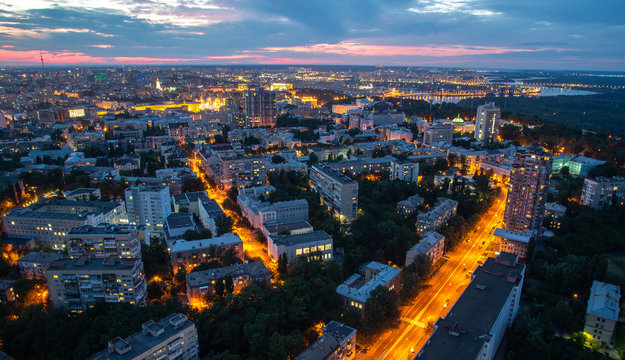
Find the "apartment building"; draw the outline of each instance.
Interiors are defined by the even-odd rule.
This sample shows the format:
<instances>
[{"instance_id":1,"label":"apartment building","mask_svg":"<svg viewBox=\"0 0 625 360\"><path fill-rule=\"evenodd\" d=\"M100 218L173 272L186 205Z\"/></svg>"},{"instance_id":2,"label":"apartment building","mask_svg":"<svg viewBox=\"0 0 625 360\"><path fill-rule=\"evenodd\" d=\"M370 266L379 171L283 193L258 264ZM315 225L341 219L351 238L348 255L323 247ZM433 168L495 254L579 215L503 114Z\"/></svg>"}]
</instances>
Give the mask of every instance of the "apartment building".
<instances>
[{"instance_id":1,"label":"apartment building","mask_svg":"<svg viewBox=\"0 0 625 360\"><path fill-rule=\"evenodd\" d=\"M195 240L192 241L178 240L173 243L170 248L170 253L172 265L176 271L184 267L188 271L203 262L207 262L214 258L218 258L224 254L229 250L241 258L243 257L243 243L240 237L234 233L227 233L220 236L207 239Z\"/></svg>"},{"instance_id":2,"label":"apartment building","mask_svg":"<svg viewBox=\"0 0 625 360\"><path fill-rule=\"evenodd\" d=\"M522 232L526 230L540 230L544 215L548 189L551 173L551 156L541 149L531 147L515 153L512 165L509 186L504 214L504 228L510 230Z\"/></svg>"},{"instance_id":3,"label":"apartment building","mask_svg":"<svg viewBox=\"0 0 625 360\"><path fill-rule=\"evenodd\" d=\"M174 313L158 321L150 320L142 324L142 330L126 338L116 337L109 341L107 349L92 356L88 360L177 360L199 360L199 347L197 329L194 323L182 314Z\"/></svg>"},{"instance_id":4,"label":"apartment building","mask_svg":"<svg viewBox=\"0 0 625 360\"><path fill-rule=\"evenodd\" d=\"M77 201L54 199L44 199L26 208L15 208L3 217L4 229L8 236L21 239L33 239L39 246L50 246L56 250L63 250L66 246L66 236L72 228L88 225L95 225L106 222L111 223L116 222L119 217L124 214L123 204L115 202L81 201Z\"/></svg>"},{"instance_id":5,"label":"apartment building","mask_svg":"<svg viewBox=\"0 0 625 360\"><path fill-rule=\"evenodd\" d=\"M553 229L560 229L562 219L566 214L567 209L565 205L555 203L545 203L545 217L549 219L549 226Z\"/></svg>"},{"instance_id":6,"label":"apartment building","mask_svg":"<svg viewBox=\"0 0 625 360\"><path fill-rule=\"evenodd\" d=\"M326 166L337 171L350 176L354 176L362 174L379 174L383 172L391 170L391 164L397 160L395 157L388 155L380 158L368 158L364 157L351 160L328 163L324 164Z\"/></svg>"},{"instance_id":7,"label":"apartment building","mask_svg":"<svg viewBox=\"0 0 625 360\"><path fill-rule=\"evenodd\" d=\"M512 326L518 311L525 272L525 266L518 263L516 255L503 252L496 258L488 258L484 264L480 266L474 271L472 280L459 298L444 318L439 318L435 324L433 333L414 358L420 360L476 359L485 360L493 360L506 330Z\"/></svg>"},{"instance_id":8,"label":"apartment building","mask_svg":"<svg viewBox=\"0 0 625 360\"><path fill-rule=\"evenodd\" d=\"M239 291L244 287L250 284L255 283L264 286L269 286L271 282L271 273L262 262L250 262L252 263L239 264L225 267L193 272L186 274L187 294L190 302L202 301L206 295L214 292L216 282L223 281L228 277L232 279L235 293Z\"/></svg>"},{"instance_id":9,"label":"apartment building","mask_svg":"<svg viewBox=\"0 0 625 360\"><path fill-rule=\"evenodd\" d=\"M408 216L412 214L416 211L418 206L424 204L424 198L418 195L414 195L403 200L398 202L396 206L396 212L404 216Z\"/></svg>"},{"instance_id":10,"label":"apartment building","mask_svg":"<svg viewBox=\"0 0 625 360\"><path fill-rule=\"evenodd\" d=\"M494 232L493 236L500 238L500 252L504 251L518 256L520 262L525 262L528 257L528 249L532 236L532 232L522 232L498 228Z\"/></svg>"},{"instance_id":11,"label":"apartment building","mask_svg":"<svg viewBox=\"0 0 625 360\"><path fill-rule=\"evenodd\" d=\"M60 260L68 258L65 254L39 252L31 251L18 260L18 267L20 272L20 276L27 279L41 279L45 280L47 271L51 264Z\"/></svg>"},{"instance_id":12,"label":"apartment building","mask_svg":"<svg viewBox=\"0 0 625 360\"><path fill-rule=\"evenodd\" d=\"M397 161L393 161L390 166L390 179L393 180L398 179L404 181L417 183L419 174L419 163L417 162Z\"/></svg>"},{"instance_id":13,"label":"apartment building","mask_svg":"<svg viewBox=\"0 0 625 360\"><path fill-rule=\"evenodd\" d=\"M401 285L401 269L373 261L364 264L359 268L358 272L354 274L344 282L337 287L336 291L341 297L345 308L354 310L364 317L365 311L365 304L373 291L379 286L383 286L390 290L400 291Z\"/></svg>"},{"instance_id":14,"label":"apartment building","mask_svg":"<svg viewBox=\"0 0 625 360\"><path fill-rule=\"evenodd\" d=\"M86 255L92 258L107 258L111 256L122 258L141 258L141 241L145 242L145 231L143 227L121 225L103 224L97 226L87 225L75 228L71 230L67 233L67 247L68 253L71 258L77 258L83 255Z\"/></svg>"},{"instance_id":15,"label":"apartment building","mask_svg":"<svg viewBox=\"0 0 625 360\"><path fill-rule=\"evenodd\" d=\"M427 211L419 214L417 218L416 227L417 233L422 234L432 231L437 231L453 217L456 215L458 202L454 200L446 198L438 198L435 204Z\"/></svg>"},{"instance_id":16,"label":"apartment building","mask_svg":"<svg viewBox=\"0 0 625 360\"><path fill-rule=\"evenodd\" d=\"M593 342L603 345L612 344L616 324L619 320L620 304L620 287L616 285L600 282L595 280L592 285L588 302L584 328L584 332L592 337Z\"/></svg>"},{"instance_id":17,"label":"apartment building","mask_svg":"<svg viewBox=\"0 0 625 360\"><path fill-rule=\"evenodd\" d=\"M146 304L147 286L144 277L143 262L139 259L120 259L114 256L104 259L90 259L85 254L75 259L64 260L50 264L46 275L50 293L50 299L55 307L64 307L71 311L81 312L99 302L114 303L127 303L137 306L142 306Z\"/></svg>"},{"instance_id":18,"label":"apartment building","mask_svg":"<svg viewBox=\"0 0 625 360\"><path fill-rule=\"evenodd\" d=\"M326 206L342 223L351 222L357 217L358 191L358 183L346 176L324 165L312 167L310 173L311 184L310 185L311 189L317 191L320 195L322 204Z\"/></svg>"},{"instance_id":19,"label":"apartment building","mask_svg":"<svg viewBox=\"0 0 625 360\"><path fill-rule=\"evenodd\" d=\"M147 185L134 185L125 191L125 195L128 220L131 225L146 225L150 235L162 239L164 238L164 226L165 220L171 213L170 194L168 186L156 185L149 186Z\"/></svg>"},{"instance_id":20,"label":"apartment building","mask_svg":"<svg viewBox=\"0 0 625 360\"><path fill-rule=\"evenodd\" d=\"M424 124L423 129L423 144L426 145L438 144L439 143L452 144L454 130L453 123L446 121L436 121L432 123L428 123Z\"/></svg>"},{"instance_id":21,"label":"apartment building","mask_svg":"<svg viewBox=\"0 0 625 360\"><path fill-rule=\"evenodd\" d=\"M331 236L322 230L315 231L291 235L278 235L272 236L267 239L269 254L273 259L278 260L281 255L285 254L289 263L294 262L298 257L302 256L310 258L314 260L331 260L333 257L333 240Z\"/></svg>"},{"instance_id":22,"label":"apartment building","mask_svg":"<svg viewBox=\"0 0 625 360\"><path fill-rule=\"evenodd\" d=\"M569 174L579 176L585 177L588 173L591 170L595 167L606 163L605 161L595 159L587 157L581 155L565 154L561 154L553 157L553 164L552 169L553 173L559 173L563 167L567 167L569 170Z\"/></svg>"},{"instance_id":23,"label":"apartment building","mask_svg":"<svg viewBox=\"0 0 625 360\"><path fill-rule=\"evenodd\" d=\"M625 177L616 176L611 178L604 177L600 177L592 179L588 178L584 179L581 197L581 201L583 205L589 206L599 210L611 206L623 206L625 203Z\"/></svg>"},{"instance_id":24,"label":"apartment building","mask_svg":"<svg viewBox=\"0 0 625 360\"><path fill-rule=\"evenodd\" d=\"M294 360L345 360L354 359L356 352L356 338L357 330L341 323L334 321L330 321L323 329L323 333L320 338L311 345L303 352L297 356Z\"/></svg>"},{"instance_id":25,"label":"apartment building","mask_svg":"<svg viewBox=\"0 0 625 360\"><path fill-rule=\"evenodd\" d=\"M237 198L237 202L243 214L250 222L254 228L259 229L266 224L284 224L304 221L308 221L308 203L305 199L301 199L271 203L257 200L253 197L249 197L244 194L240 194Z\"/></svg>"},{"instance_id":26,"label":"apartment building","mask_svg":"<svg viewBox=\"0 0 625 360\"><path fill-rule=\"evenodd\" d=\"M496 140L498 135L501 112L500 108L495 106L493 102L478 106L475 127L475 138L479 141Z\"/></svg>"},{"instance_id":27,"label":"apartment building","mask_svg":"<svg viewBox=\"0 0 625 360\"><path fill-rule=\"evenodd\" d=\"M437 232L427 232L423 234L421 241L409 249L406 253L405 268L413 263L416 257L422 255L428 257L432 264L436 263L444 255L445 236Z\"/></svg>"}]
</instances>

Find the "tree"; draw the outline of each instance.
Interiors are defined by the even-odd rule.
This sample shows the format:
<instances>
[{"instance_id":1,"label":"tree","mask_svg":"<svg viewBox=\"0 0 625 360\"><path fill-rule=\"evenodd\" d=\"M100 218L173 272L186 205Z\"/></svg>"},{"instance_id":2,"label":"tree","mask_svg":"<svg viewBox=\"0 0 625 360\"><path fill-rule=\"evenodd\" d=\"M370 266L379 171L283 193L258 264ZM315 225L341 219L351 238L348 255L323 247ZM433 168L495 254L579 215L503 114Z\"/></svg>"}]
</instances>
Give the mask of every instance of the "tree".
<instances>
[{"instance_id":1,"label":"tree","mask_svg":"<svg viewBox=\"0 0 625 360\"><path fill-rule=\"evenodd\" d=\"M365 304L365 312L364 325L367 332L374 333L380 332L392 327L398 323L401 313L399 307L399 301L397 293L393 290L390 290L381 285L374 289L371 293Z\"/></svg>"},{"instance_id":2,"label":"tree","mask_svg":"<svg viewBox=\"0 0 625 360\"><path fill-rule=\"evenodd\" d=\"M318 156L313 152L309 154L308 166L312 166L318 164L319 162Z\"/></svg>"},{"instance_id":3,"label":"tree","mask_svg":"<svg viewBox=\"0 0 625 360\"><path fill-rule=\"evenodd\" d=\"M288 265L288 261L286 253L284 253L280 255L278 259L278 272L281 274L286 274L287 272Z\"/></svg>"},{"instance_id":4,"label":"tree","mask_svg":"<svg viewBox=\"0 0 625 360\"><path fill-rule=\"evenodd\" d=\"M279 155L273 155L271 159L273 164L278 164L287 162L285 161L287 160L283 157Z\"/></svg>"},{"instance_id":5,"label":"tree","mask_svg":"<svg viewBox=\"0 0 625 360\"><path fill-rule=\"evenodd\" d=\"M223 234L228 233L232 231L233 224L233 220L229 217L224 214L221 214L214 219L217 230L217 236L221 236Z\"/></svg>"},{"instance_id":6,"label":"tree","mask_svg":"<svg viewBox=\"0 0 625 360\"><path fill-rule=\"evenodd\" d=\"M189 177L184 180L182 188L182 192L192 192L203 191L204 189L204 185L200 179L193 177Z\"/></svg>"}]
</instances>

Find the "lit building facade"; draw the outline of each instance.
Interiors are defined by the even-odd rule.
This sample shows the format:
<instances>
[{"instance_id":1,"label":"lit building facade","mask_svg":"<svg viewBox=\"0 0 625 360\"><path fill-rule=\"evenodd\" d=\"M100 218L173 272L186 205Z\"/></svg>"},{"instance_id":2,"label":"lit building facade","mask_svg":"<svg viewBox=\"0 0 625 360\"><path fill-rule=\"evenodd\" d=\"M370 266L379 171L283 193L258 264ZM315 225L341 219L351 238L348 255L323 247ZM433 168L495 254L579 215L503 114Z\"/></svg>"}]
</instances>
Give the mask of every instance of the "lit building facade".
<instances>
[{"instance_id":1,"label":"lit building facade","mask_svg":"<svg viewBox=\"0 0 625 360\"><path fill-rule=\"evenodd\" d=\"M310 171L311 189L317 191L321 198L322 203L343 223L353 221L357 215L358 191L358 183L346 176L326 166L313 166Z\"/></svg>"},{"instance_id":2,"label":"lit building facade","mask_svg":"<svg viewBox=\"0 0 625 360\"><path fill-rule=\"evenodd\" d=\"M170 192L168 186L156 185L151 186L145 185L135 185L125 190L126 205L129 223L132 225L146 225L150 235L159 238L164 238L164 224L165 220L171 213Z\"/></svg>"},{"instance_id":3,"label":"lit building facade","mask_svg":"<svg viewBox=\"0 0 625 360\"><path fill-rule=\"evenodd\" d=\"M249 90L245 95L245 110L247 127L263 127L267 126L271 127L275 126L277 111L275 97L275 93L271 91L267 91L263 89Z\"/></svg>"},{"instance_id":4,"label":"lit building facade","mask_svg":"<svg viewBox=\"0 0 625 360\"><path fill-rule=\"evenodd\" d=\"M551 159L549 154L538 148L531 148L515 154L512 165L503 223L505 229L521 232L528 230L540 230L544 216L547 193L551 172Z\"/></svg>"},{"instance_id":5,"label":"lit building facade","mask_svg":"<svg viewBox=\"0 0 625 360\"><path fill-rule=\"evenodd\" d=\"M475 138L480 141L496 140L498 135L500 118L501 114L500 108L495 106L494 103L486 103L486 104L478 106L476 117L475 132Z\"/></svg>"}]
</instances>

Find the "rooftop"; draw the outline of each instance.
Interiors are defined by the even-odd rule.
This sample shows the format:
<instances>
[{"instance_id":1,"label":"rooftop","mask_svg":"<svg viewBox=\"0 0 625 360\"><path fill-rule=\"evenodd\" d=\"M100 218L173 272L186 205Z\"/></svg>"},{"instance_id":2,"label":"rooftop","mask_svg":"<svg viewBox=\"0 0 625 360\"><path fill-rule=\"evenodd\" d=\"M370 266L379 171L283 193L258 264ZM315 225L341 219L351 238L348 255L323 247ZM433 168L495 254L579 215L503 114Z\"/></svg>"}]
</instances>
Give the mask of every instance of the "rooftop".
<instances>
[{"instance_id":1,"label":"rooftop","mask_svg":"<svg viewBox=\"0 0 625 360\"><path fill-rule=\"evenodd\" d=\"M109 350L105 350L89 358L88 360L113 360L134 359L138 358L147 351L157 346L168 339L191 327L195 327L194 323L187 319L185 315L174 313L157 322L150 320L142 325L143 331L138 332L125 339L118 337L112 339L109 343ZM115 352L116 348L126 352L122 354Z\"/></svg>"},{"instance_id":2,"label":"rooftop","mask_svg":"<svg viewBox=\"0 0 625 360\"><path fill-rule=\"evenodd\" d=\"M369 298L371 292L380 285L384 286L401 273L401 269L373 261L361 265L360 271L369 270L373 270L374 276L368 280L362 275L358 273L354 274L344 282L335 289L339 295L356 300L363 303Z\"/></svg>"},{"instance_id":3,"label":"rooftop","mask_svg":"<svg viewBox=\"0 0 625 360\"><path fill-rule=\"evenodd\" d=\"M313 166L313 169L316 169L337 181L341 183L346 184L356 183L354 180L339 172L325 165L321 165L319 166Z\"/></svg>"},{"instance_id":4,"label":"rooftop","mask_svg":"<svg viewBox=\"0 0 625 360\"><path fill-rule=\"evenodd\" d=\"M19 259L18 262L27 262L40 264L49 263L60 260L66 258L66 255L63 254L53 253L37 252L33 251L26 254Z\"/></svg>"},{"instance_id":5,"label":"rooftop","mask_svg":"<svg viewBox=\"0 0 625 360\"><path fill-rule=\"evenodd\" d=\"M295 235L280 235L272 236L272 240L274 244L289 246L314 242L323 241L333 241L332 237L323 230L319 230Z\"/></svg>"},{"instance_id":6,"label":"rooftop","mask_svg":"<svg viewBox=\"0 0 625 360\"><path fill-rule=\"evenodd\" d=\"M197 240L190 241L182 240L178 240L172 245L170 249L170 253L175 253L208 248L212 246L223 246L237 244L242 244L242 240L237 234L233 233L227 233L217 237L212 238Z\"/></svg>"},{"instance_id":7,"label":"rooftop","mask_svg":"<svg viewBox=\"0 0 625 360\"><path fill-rule=\"evenodd\" d=\"M444 241L445 236L437 232L427 232L424 233L421 241L413 246L407 251L416 251L417 253L422 255L425 254L437 244L441 241Z\"/></svg>"},{"instance_id":8,"label":"rooftop","mask_svg":"<svg viewBox=\"0 0 625 360\"><path fill-rule=\"evenodd\" d=\"M524 265L507 261L501 255L497 258L488 258L484 264L476 269L472 280L463 293L444 319L439 319L436 324L437 328L415 359L423 360L427 359L456 360L472 359L476 358L484 343L489 341L491 337L490 333L513 288L522 283L525 269Z\"/></svg>"},{"instance_id":9,"label":"rooftop","mask_svg":"<svg viewBox=\"0 0 625 360\"><path fill-rule=\"evenodd\" d=\"M132 269L139 263L141 263L141 259L136 258L118 259L114 255L104 259L90 259L87 255L83 255L73 260L62 260L54 262L50 265L49 271L57 270L60 271L91 271L114 270Z\"/></svg>"},{"instance_id":10,"label":"rooftop","mask_svg":"<svg viewBox=\"0 0 625 360\"><path fill-rule=\"evenodd\" d=\"M326 360L330 354L334 353L339 347L356 334L356 329L335 321L332 321L326 325L323 330L323 335L314 343L296 357L295 360Z\"/></svg>"},{"instance_id":11,"label":"rooftop","mask_svg":"<svg viewBox=\"0 0 625 360\"><path fill-rule=\"evenodd\" d=\"M593 281L593 284L591 288L591 293L588 302L587 313L600 317L616 321L618 322L620 294L620 287L615 285L610 284L597 281Z\"/></svg>"},{"instance_id":12,"label":"rooftop","mask_svg":"<svg viewBox=\"0 0 625 360\"><path fill-rule=\"evenodd\" d=\"M203 286L209 284L214 280L228 276L248 275L251 277L271 276L271 272L267 268L262 262L250 262L252 263L239 264L230 266L194 272L186 273L186 278L188 286L193 287Z\"/></svg>"},{"instance_id":13,"label":"rooftop","mask_svg":"<svg viewBox=\"0 0 625 360\"><path fill-rule=\"evenodd\" d=\"M519 242L528 243L529 243L531 239L531 235L523 232L514 231L501 228L496 228L493 235L499 237Z\"/></svg>"},{"instance_id":14,"label":"rooftop","mask_svg":"<svg viewBox=\"0 0 625 360\"><path fill-rule=\"evenodd\" d=\"M193 219L193 215L190 213L182 212L180 213L173 213L169 215L166 219L167 228L171 230L173 229L188 228L195 228L195 223Z\"/></svg>"},{"instance_id":15,"label":"rooftop","mask_svg":"<svg viewBox=\"0 0 625 360\"><path fill-rule=\"evenodd\" d=\"M86 225L79 227L73 228L68 232L67 236L76 235L99 235L122 234L130 234L137 228L133 226L129 226L106 224L102 224L97 226Z\"/></svg>"}]
</instances>

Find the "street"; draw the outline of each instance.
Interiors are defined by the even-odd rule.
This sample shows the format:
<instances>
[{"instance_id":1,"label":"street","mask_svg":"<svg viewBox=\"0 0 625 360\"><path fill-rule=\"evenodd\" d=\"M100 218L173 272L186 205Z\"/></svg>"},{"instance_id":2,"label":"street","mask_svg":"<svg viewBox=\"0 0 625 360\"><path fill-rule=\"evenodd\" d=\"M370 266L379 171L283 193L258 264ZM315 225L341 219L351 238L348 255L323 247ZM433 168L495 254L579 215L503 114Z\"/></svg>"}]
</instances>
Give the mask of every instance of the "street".
<instances>
[{"instance_id":1,"label":"street","mask_svg":"<svg viewBox=\"0 0 625 360\"><path fill-rule=\"evenodd\" d=\"M432 327L427 324L433 325L439 317L444 316L460 296L470 281L469 271L473 271L478 265L478 261L483 262L485 251L494 239L491 229L500 226L503 218L503 211L505 207L506 192L504 187L489 211L485 213L476 225L475 230L465 235L471 242L462 241L452 252L446 254L447 260L427 283L425 287L410 305L402 308L402 321L398 328L393 329L381 335L377 341L356 354L356 359L412 359L423 345L429 336ZM489 256L493 255L492 251Z\"/></svg>"}]
</instances>

